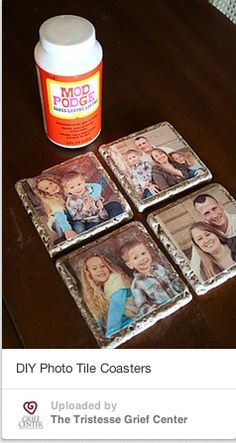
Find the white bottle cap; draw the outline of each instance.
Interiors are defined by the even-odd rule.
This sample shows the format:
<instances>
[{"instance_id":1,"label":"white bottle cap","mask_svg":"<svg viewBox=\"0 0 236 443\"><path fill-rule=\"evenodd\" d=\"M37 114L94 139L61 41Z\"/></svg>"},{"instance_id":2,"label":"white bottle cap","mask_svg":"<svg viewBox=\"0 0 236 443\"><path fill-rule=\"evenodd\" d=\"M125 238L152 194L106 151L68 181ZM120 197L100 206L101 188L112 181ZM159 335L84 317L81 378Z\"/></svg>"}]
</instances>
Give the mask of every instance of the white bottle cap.
<instances>
[{"instance_id":1,"label":"white bottle cap","mask_svg":"<svg viewBox=\"0 0 236 443\"><path fill-rule=\"evenodd\" d=\"M41 26L39 32L41 44L46 51L54 55L63 56L71 56L74 52L83 54L94 46L95 42L95 30L93 25L87 20L81 17L72 15L60 15L46 20Z\"/></svg>"}]
</instances>

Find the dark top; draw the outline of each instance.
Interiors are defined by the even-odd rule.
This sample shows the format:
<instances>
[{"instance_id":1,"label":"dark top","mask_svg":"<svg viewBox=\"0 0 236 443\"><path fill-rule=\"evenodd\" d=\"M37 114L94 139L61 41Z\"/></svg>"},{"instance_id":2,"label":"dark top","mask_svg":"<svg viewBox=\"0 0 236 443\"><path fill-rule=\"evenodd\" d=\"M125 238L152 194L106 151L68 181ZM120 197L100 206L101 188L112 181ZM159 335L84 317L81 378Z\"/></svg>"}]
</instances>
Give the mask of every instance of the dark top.
<instances>
[{"instance_id":1,"label":"dark top","mask_svg":"<svg viewBox=\"0 0 236 443\"><path fill-rule=\"evenodd\" d=\"M182 172L183 176L184 177L179 177L164 169L160 166L157 164L154 165L152 169L152 182L157 185L157 186L159 190L163 190L170 187L175 185L187 179L188 179L189 175L188 167L185 165L181 165L176 162L172 161L169 162L178 170Z\"/></svg>"},{"instance_id":2,"label":"dark top","mask_svg":"<svg viewBox=\"0 0 236 443\"><path fill-rule=\"evenodd\" d=\"M227 240L227 244L231 250L231 255L233 260L236 262L236 236L233 237L228 239Z\"/></svg>"},{"instance_id":3,"label":"dark top","mask_svg":"<svg viewBox=\"0 0 236 443\"><path fill-rule=\"evenodd\" d=\"M18 342L28 349L56 348L63 349L94 349L98 346L84 319L55 268L55 259L50 258L14 188L15 182L25 177L34 177L43 170L79 154L93 151L101 160L98 147L151 125L167 119L190 144L218 180L232 195L236 196L235 163L235 93L235 61L229 54L234 54L236 45L236 26L218 10L205 0L151 0L145 3L146 13L140 8L134 8L132 1L81 0L57 1L22 0L2 2L3 18L3 60L2 67L4 110L3 121L3 203L2 216L3 238L3 298L3 348L16 348ZM47 17L63 14L70 14L77 9L82 17L87 17L95 26L98 38L104 48L103 126L99 138L88 146L80 149L66 149L55 145L47 139L44 132L37 80L33 57L39 27ZM120 346L124 349L137 348L145 349L203 349L236 348L236 277L222 284L206 295L197 297L178 311ZM146 218L151 209L140 213L133 204L134 218L148 228ZM120 182L102 160L106 169L122 193L125 194ZM153 143L168 145L167 140L152 138ZM224 161L222 161L222 146L224 146ZM122 53L122 64L118 60ZM139 62L142 53L143 64ZM175 39L169 35L179 35ZM220 44L213 43L220 40Z\"/></svg>"}]
</instances>

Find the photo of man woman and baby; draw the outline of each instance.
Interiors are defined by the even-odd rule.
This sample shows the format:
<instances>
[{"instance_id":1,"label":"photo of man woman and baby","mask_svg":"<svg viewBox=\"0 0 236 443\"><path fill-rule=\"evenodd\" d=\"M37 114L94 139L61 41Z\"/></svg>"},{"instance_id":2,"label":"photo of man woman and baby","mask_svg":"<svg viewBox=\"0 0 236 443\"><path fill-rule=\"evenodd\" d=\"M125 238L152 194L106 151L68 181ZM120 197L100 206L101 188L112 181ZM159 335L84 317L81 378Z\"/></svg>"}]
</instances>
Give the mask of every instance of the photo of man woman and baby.
<instances>
[{"instance_id":1,"label":"photo of man woman and baby","mask_svg":"<svg viewBox=\"0 0 236 443\"><path fill-rule=\"evenodd\" d=\"M170 208L165 209L159 213L154 214L154 219L159 220L164 229L176 245L181 248L195 274L201 282L205 282L218 276L228 270L236 268L236 206L235 201L231 198L221 185L213 185L200 191Z\"/></svg>"},{"instance_id":2,"label":"photo of man woman and baby","mask_svg":"<svg viewBox=\"0 0 236 443\"><path fill-rule=\"evenodd\" d=\"M93 154L86 154L69 161L43 172L38 176L24 182L24 186L40 219L52 240L54 244L59 244L64 241L70 239L117 217L125 212L123 205L107 182L105 177L97 166L97 161Z\"/></svg>"},{"instance_id":3,"label":"photo of man woman and baby","mask_svg":"<svg viewBox=\"0 0 236 443\"><path fill-rule=\"evenodd\" d=\"M122 174L131 188L139 199L144 200L148 198L157 196L164 191L181 183L187 182L192 179L201 177L209 172L203 163L200 161L180 135L171 128L169 124L165 123L152 130L147 130L134 137L130 136L122 141L99 148L105 159L109 159L113 164L114 171L118 174Z\"/></svg>"},{"instance_id":4,"label":"photo of man woman and baby","mask_svg":"<svg viewBox=\"0 0 236 443\"><path fill-rule=\"evenodd\" d=\"M186 288L170 264L160 251L150 243L151 238L141 230L138 225L123 229L121 233L102 241L94 247L90 247L86 252L81 253L77 252L72 257L63 262L76 281L77 286L90 313L93 317L100 332L104 337L108 338L143 317L149 314L154 310L168 304L181 295Z\"/></svg>"}]
</instances>

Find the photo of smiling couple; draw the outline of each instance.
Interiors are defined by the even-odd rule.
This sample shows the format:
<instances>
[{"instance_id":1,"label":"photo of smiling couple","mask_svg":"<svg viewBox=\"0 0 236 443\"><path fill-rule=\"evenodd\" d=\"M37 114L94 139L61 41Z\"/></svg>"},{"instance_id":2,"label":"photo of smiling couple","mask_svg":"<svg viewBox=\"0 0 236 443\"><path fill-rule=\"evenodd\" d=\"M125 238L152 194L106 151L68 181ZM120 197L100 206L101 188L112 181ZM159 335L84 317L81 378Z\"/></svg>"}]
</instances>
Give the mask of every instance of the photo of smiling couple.
<instances>
[{"instance_id":1,"label":"photo of smiling couple","mask_svg":"<svg viewBox=\"0 0 236 443\"><path fill-rule=\"evenodd\" d=\"M162 224L173 239L182 250L190 263L191 268L200 280L200 281L205 282L215 277L234 266L236 262L236 206L233 200L222 186L216 184L200 191L192 197L186 199L180 203L175 204L172 208L165 209L159 214L159 218Z\"/></svg>"},{"instance_id":2,"label":"photo of smiling couple","mask_svg":"<svg viewBox=\"0 0 236 443\"><path fill-rule=\"evenodd\" d=\"M193 203L194 208L200 216L202 220L192 224L190 228L190 234L193 244L191 262L191 266L197 275L206 280L233 266L236 262L236 212L227 212L222 203L212 193L201 193L194 198Z\"/></svg>"},{"instance_id":3,"label":"photo of smiling couple","mask_svg":"<svg viewBox=\"0 0 236 443\"><path fill-rule=\"evenodd\" d=\"M109 337L144 316L152 312L153 310L169 303L183 292L185 287L164 255L153 246L148 239L138 227L132 227L113 237L103 241L97 246L82 254L78 254L68 260L67 264L81 290L83 298L99 329L105 337Z\"/></svg>"}]
</instances>

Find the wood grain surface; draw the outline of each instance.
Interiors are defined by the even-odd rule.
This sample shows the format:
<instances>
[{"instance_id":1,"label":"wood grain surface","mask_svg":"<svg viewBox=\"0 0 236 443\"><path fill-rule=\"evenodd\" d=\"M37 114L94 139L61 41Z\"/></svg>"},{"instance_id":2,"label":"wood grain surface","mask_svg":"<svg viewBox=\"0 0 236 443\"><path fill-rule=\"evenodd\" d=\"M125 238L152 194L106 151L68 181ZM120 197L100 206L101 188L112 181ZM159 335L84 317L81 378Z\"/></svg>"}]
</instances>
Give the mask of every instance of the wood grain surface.
<instances>
[{"instance_id":1,"label":"wood grain surface","mask_svg":"<svg viewBox=\"0 0 236 443\"><path fill-rule=\"evenodd\" d=\"M213 181L224 185L232 195L236 196L235 170L236 163L235 92L235 58L236 26L205 0L149 0L140 3L126 0L70 0L66 2L59 0L22 0L18 2L8 0L3 3L3 260L3 284L5 305L3 319L3 347L48 348L96 348L97 344L55 268L55 260L50 258L19 198L14 187L16 181L39 174L42 170L89 150L96 152L100 145L165 120L170 122L187 141L213 173ZM80 150L69 150L58 147L48 140L44 132L33 52L38 39L38 30L44 19L61 14L72 14L84 16L93 23L104 52L103 111L103 125L100 137L88 147ZM186 306L124 344L122 348L236 348L236 278L200 297L193 294L193 300ZM132 205L135 217L145 223L150 210L139 215Z\"/></svg>"}]
</instances>

